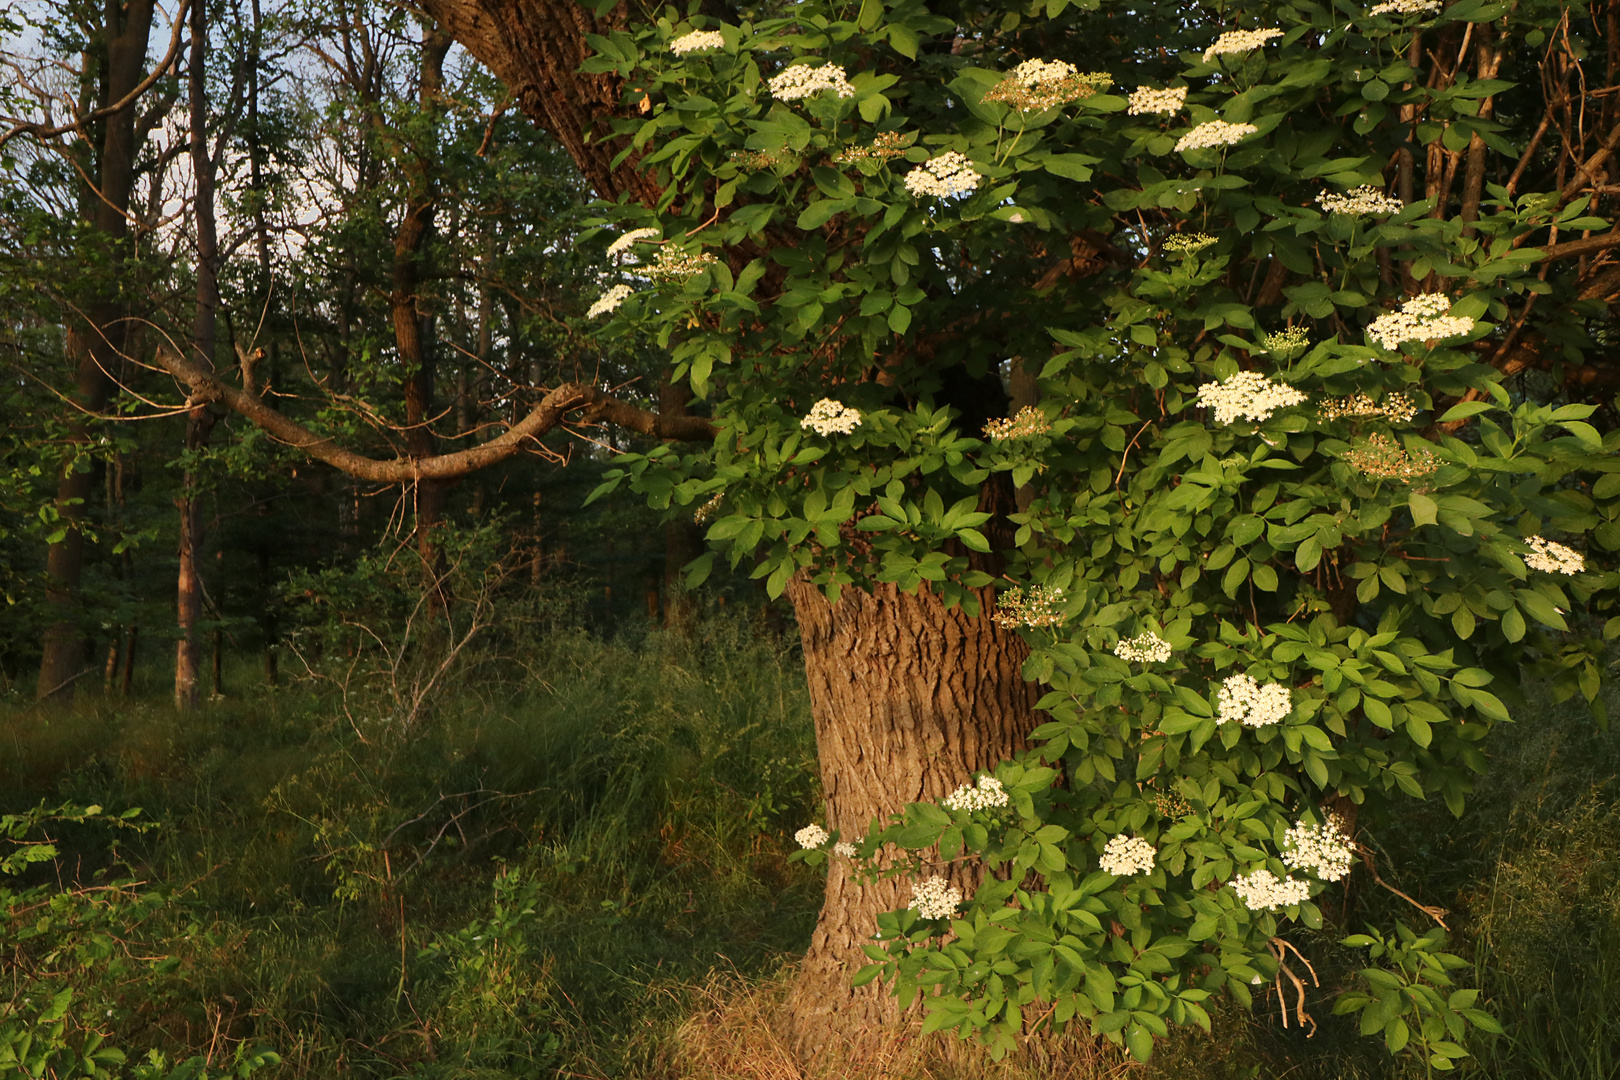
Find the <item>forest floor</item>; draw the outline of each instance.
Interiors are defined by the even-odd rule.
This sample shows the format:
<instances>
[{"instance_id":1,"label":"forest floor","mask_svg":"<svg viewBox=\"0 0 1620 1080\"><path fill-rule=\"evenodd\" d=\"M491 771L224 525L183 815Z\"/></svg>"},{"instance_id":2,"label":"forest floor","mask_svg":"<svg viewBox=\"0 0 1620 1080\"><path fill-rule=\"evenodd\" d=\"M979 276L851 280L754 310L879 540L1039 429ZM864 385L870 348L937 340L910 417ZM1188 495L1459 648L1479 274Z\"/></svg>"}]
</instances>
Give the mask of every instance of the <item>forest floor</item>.
<instances>
[{"instance_id":1,"label":"forest floor","mask_svg":"<svg viewBox=\"0 0 1620 1080\"><path fill-rule=\"evenodd\" d=\"M273 690L248 666L227 670L226 695L178 719L158 685L131 700L84 693L71 709L40 709L12 697L0 704L0 814L67 802L140 812L146 832L95 820L47 826L62 855L11 881L58 897L28 906L0 890L0 1031L41 1030L43 1004L73 990L57 1034L66 1044L96 1030L134 1059L150 1050L229 1063L239 1047L272 1046L283 1063L257 1075L291 1078L793 1078L801 1075L775 1047L768 1016L815 921L820 878L788 858L793 830L818 816L814 745L803 676L791 637L717 618L687 637L646 631L606 640L572 629L468 659L425 694L403 666L340 665ZM1620 1070L1620 732L1596 726L1583 705L1532 699L1490 747L1492 767L1460 822L1435 799L1380 835L1388 880L1448 910L1454 949L1475 963L1463 980L1479 986L1510 1034L1475 1046L1477 1075L1595 1080ZM1359 955L1335 942L1369 923L1424 928L1424 915L1356 877L1337 926L1297 936L1323 979L1311 996L1315 1037L1279 1023L1275 999L1217 1011L1215 1035L1176 1034L1144 1069L1102 1052L1074 1080L1415 1077L1330 1013L1330 994L1352 976ZM917 1065L918 1075L948 1080L963 1071ZM1019 1075L985 1063L973 1076Z\"/></svg>"}]
</instances>

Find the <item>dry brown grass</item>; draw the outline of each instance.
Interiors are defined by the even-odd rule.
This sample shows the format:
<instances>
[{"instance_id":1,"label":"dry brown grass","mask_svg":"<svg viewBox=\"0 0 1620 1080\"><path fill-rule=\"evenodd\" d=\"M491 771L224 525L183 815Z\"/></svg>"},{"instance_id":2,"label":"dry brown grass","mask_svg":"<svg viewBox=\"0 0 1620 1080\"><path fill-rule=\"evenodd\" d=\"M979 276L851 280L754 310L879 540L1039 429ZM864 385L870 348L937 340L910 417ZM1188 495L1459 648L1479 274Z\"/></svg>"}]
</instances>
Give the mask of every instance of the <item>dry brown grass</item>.
<instances>
[{"instance_id":1,"label":"dry brown grass","mask_svg":"<svg viewBox=\"0 0 1620 1080\"><path fill-rule=\"evenodd\" d=\"M1143 1074L1114 1048L1081 1037L1040 1042L1004 1062L992 1062L985 1053L948 1035L920 1035L915 1022L883 1034L876 1043L866 1043L858 1054L831 1049L817 1062L799 1063L776 1025L793 972L790 967L770 978L750 980L729 972L713 972L703 984L691 989L691 1012L666 1044L656 1074L659 1080L1037 1080L1117 1080Z\"/></svg>"}]
</instances>

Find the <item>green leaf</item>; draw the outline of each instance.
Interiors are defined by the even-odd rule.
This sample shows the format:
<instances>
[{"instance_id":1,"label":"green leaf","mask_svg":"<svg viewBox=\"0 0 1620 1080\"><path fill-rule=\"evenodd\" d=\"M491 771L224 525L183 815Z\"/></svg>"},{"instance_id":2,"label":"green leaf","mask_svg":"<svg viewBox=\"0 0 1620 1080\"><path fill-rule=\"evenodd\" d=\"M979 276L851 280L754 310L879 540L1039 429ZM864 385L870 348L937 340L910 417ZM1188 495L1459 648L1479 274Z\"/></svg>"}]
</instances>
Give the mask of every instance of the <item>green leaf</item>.
<instances>
[{"instance_id":1,"label":"green leaf","mask_svg":"<svg viewBox=\"0 0 1620 1080\"><path fill-rule=\"evenodd\" d=\"M1408 497L1408 505L1415 525L1436 525L1437 506L1436 502L1426 495L1412 491Z\"/></svg>"}]
</instances>

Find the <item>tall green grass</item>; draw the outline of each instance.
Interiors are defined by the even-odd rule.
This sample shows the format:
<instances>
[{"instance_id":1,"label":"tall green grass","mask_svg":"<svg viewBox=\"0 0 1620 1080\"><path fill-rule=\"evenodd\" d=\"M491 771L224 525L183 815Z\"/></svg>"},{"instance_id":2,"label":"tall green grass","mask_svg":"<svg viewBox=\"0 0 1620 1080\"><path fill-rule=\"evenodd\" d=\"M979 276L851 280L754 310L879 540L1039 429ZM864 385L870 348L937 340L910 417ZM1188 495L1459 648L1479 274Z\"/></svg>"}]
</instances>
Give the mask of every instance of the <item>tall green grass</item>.
<instances>
[{"instance_id":1,"label":"tall green grass","mask_svg":"<svg viewBox=\"0 0 1620 1080\"><path fill-rule=\"evenodd\" d=\"M801 669L788 644L736 621L705 622L691 637L655 634L606 642L573 630L546 635L497 665L471 663L404 726L388 693L325 682L217 702L195 716L176 719L165 702L84 702L70 711L15 709L0 719L0 787L9 810L46 798L139 807L162 827L122 845L134 873L176 891L168 924L143 928L148 945L180 957L161 994L131 1005L118 1034L134 1050L256 1038L280 1050L283 1076L483 1077L634 1074L657 1056L661 1035L681 1017L679 989L717 966L760 974L805 945L819 902L819 881L786 858L785 836L815 813L814 749ZM94 857L97 838L84 836L67 858Z\"/></svg>"}]
</instances>

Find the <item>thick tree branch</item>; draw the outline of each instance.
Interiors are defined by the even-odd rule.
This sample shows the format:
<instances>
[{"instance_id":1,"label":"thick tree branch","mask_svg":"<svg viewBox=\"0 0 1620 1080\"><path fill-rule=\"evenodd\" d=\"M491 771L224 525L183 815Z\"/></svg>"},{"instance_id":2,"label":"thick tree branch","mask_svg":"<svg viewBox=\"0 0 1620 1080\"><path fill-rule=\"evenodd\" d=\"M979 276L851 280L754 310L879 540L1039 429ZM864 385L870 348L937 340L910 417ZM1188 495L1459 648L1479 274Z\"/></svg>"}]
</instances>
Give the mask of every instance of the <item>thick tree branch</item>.
<instances>
[{"instance_id":1,"label":"thick tree branch","mask_svg":"<svg viewBox=\"0 0 1620 1080\"><path fill-rule=\"evenodd\" d=\"M1620 246L1620 229L1614 229L1598 235L1556 244L1542 248L1545 260L1553 260L1574 258Z\"/></svg>"},{"instance_id":2,"label":"thick tree branch","mask_svg":"<svg viewBox=\"0 0 1620 1080\"><path fill-rule=\"evenodd\" d=\"M580 411L582 420L611 422L646 435L686 441L712 440L718 429L706 417L665 417L619 400L586 384L566 383L550 391L522 421L485 443L459 452L420 458L375 459L343 448L330 439L316 434L269 406L262 398L239 389L166 348L158 349L156 362L190 390L193 402L213 402L228 407L280 441L359 479L382 483L455 479L504 460L554 429L570 413Z\"/></svg>"}]
</instances>

